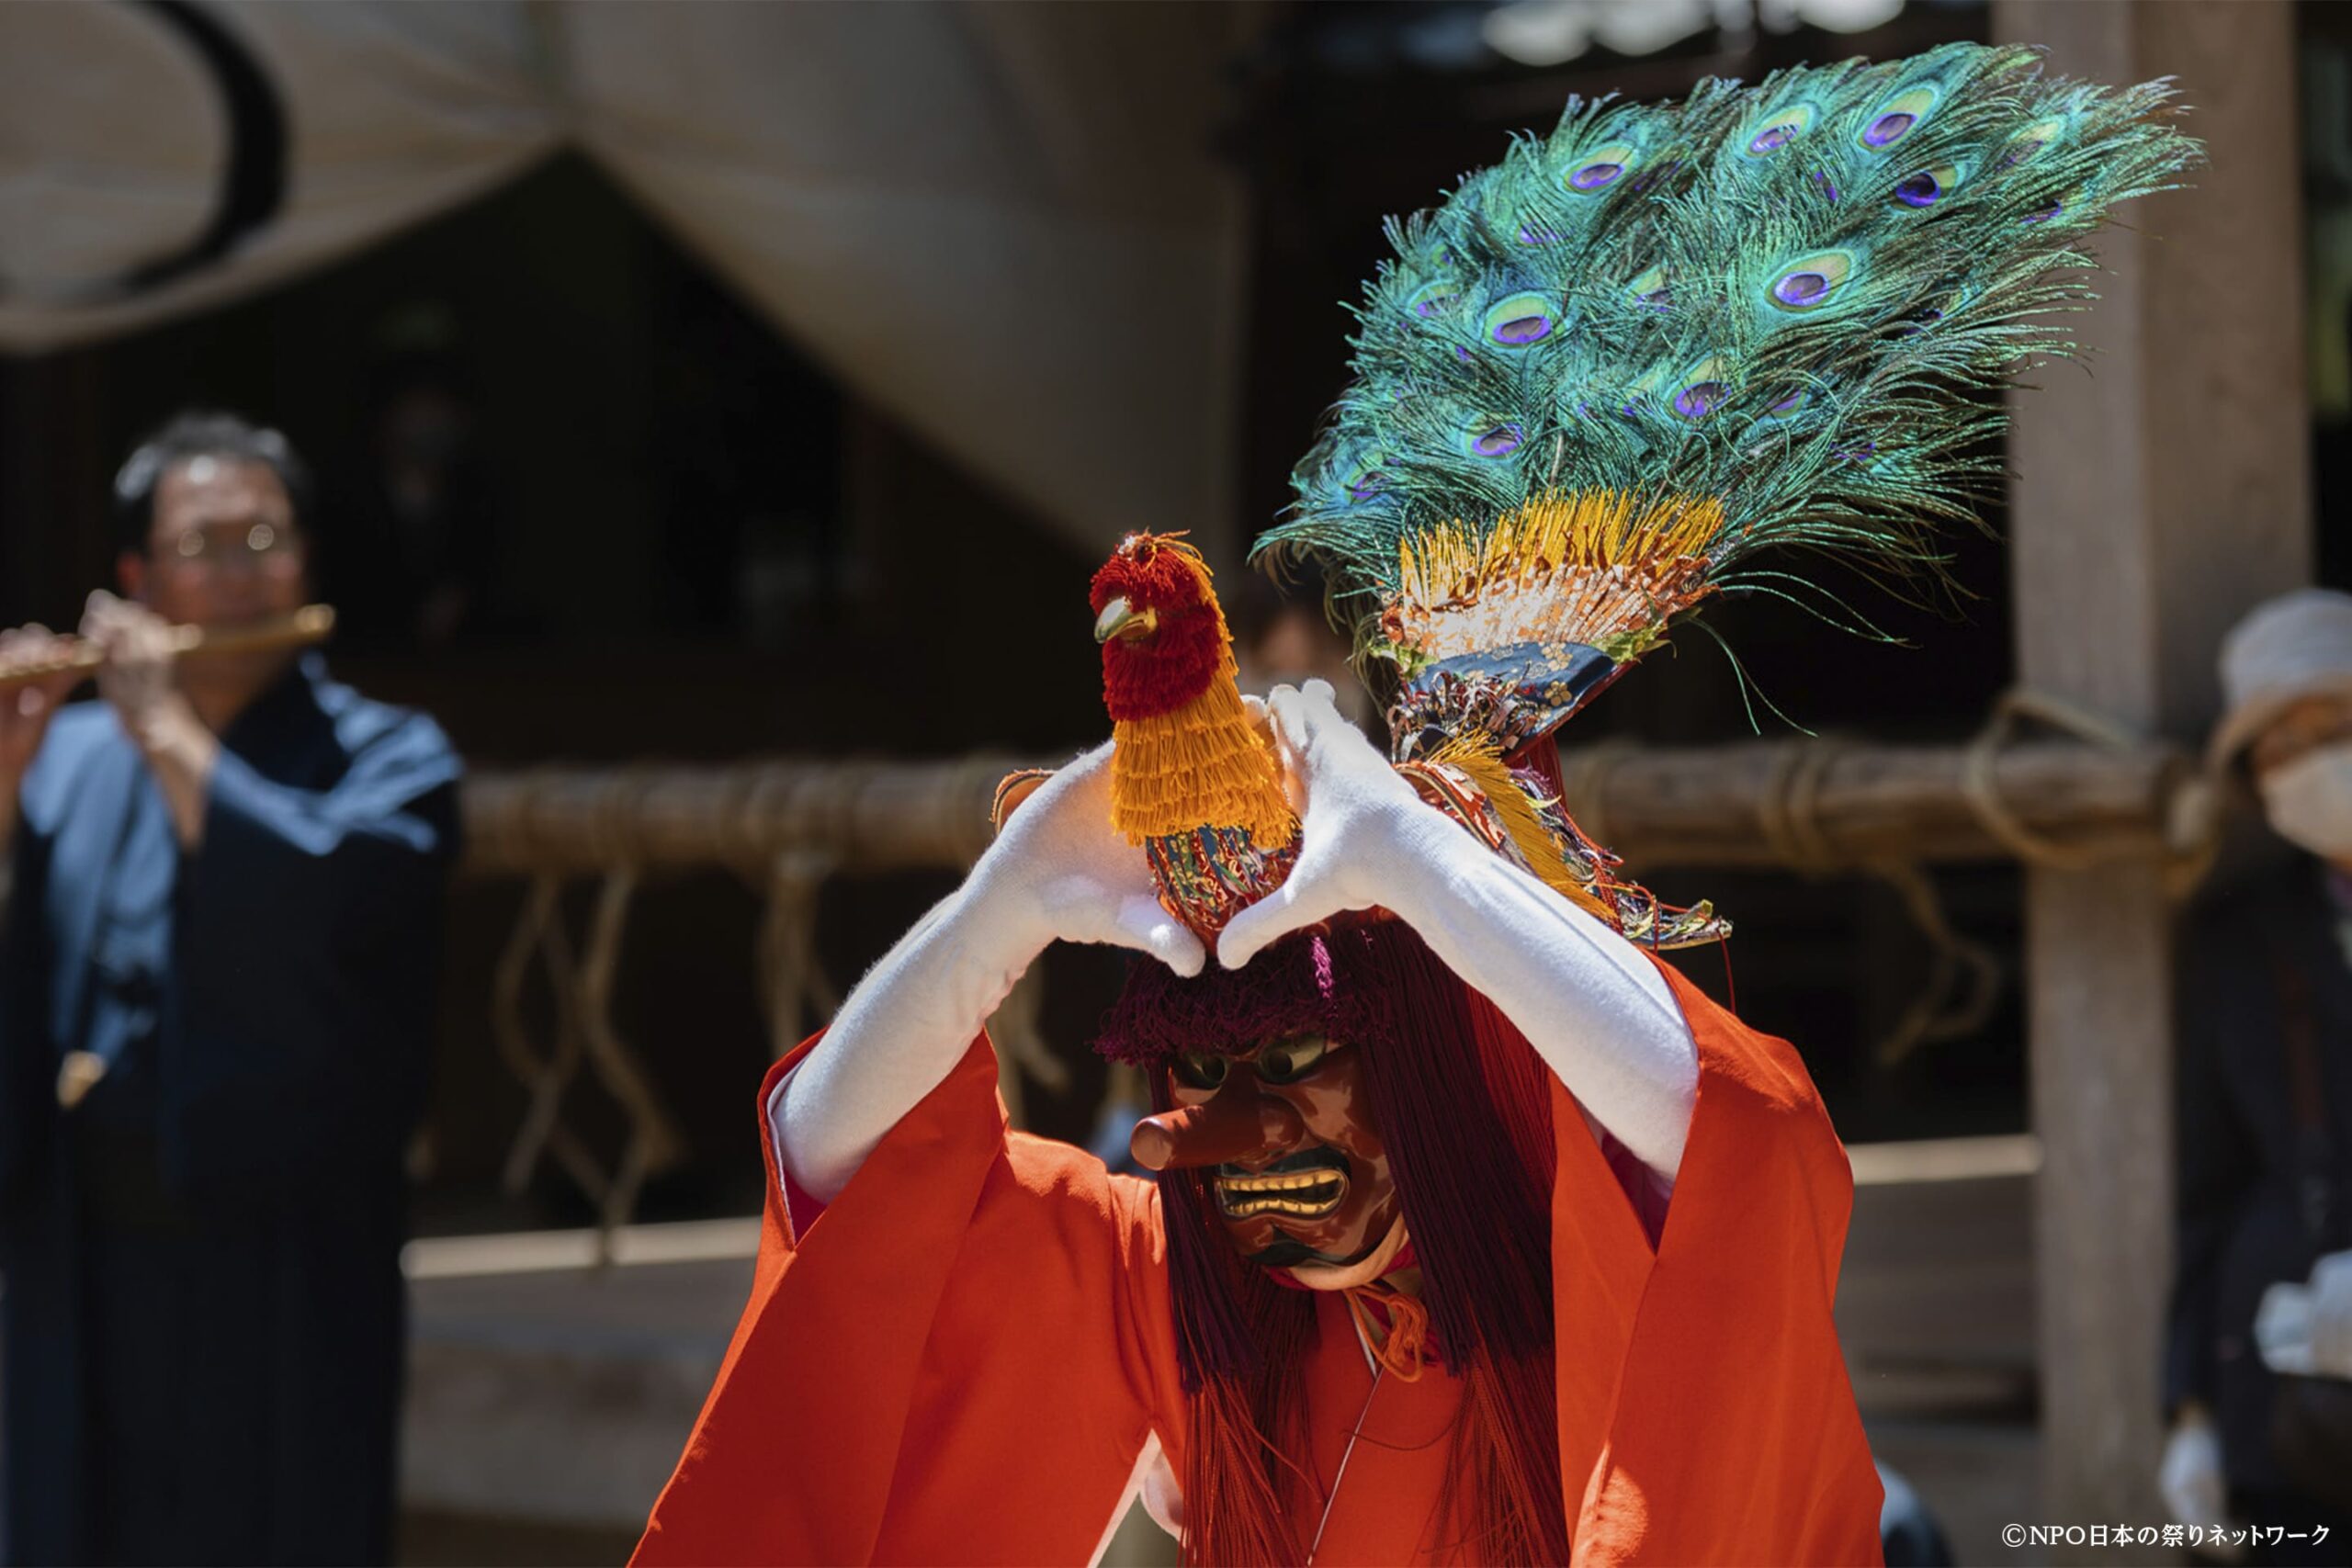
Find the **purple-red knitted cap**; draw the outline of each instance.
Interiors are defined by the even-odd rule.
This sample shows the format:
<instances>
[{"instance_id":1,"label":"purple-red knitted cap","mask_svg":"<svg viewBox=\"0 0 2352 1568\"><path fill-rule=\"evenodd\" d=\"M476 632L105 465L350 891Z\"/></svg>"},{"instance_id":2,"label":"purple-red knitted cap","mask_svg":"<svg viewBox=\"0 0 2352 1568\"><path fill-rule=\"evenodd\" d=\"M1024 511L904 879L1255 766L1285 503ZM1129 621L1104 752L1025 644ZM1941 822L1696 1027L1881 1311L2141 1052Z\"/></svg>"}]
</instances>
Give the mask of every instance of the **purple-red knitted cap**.
<instances>
[{"instance_id":1,"label":"purple-red knitted cap","mask_svg":"<svg viewBox=\"0 0 2352 1568\"><path fill-rule=\"evenodd\" d=\"M1155 1068L1183 1049L1238 1055L1273 1039L1315 1032L1359 1045L1376 1045L1387 1040L1394 1012L1382 1002L1395 943L1414 939L1401 922L1383 918L1295 933L1267 947L1239 971L1226 970L1211 956L1200 976L1184 979L1156 960L1139 957L1131 966L1122 995L1102 1020L1095 1048L1112 1061Z\"/></svg>"}]
</instances>

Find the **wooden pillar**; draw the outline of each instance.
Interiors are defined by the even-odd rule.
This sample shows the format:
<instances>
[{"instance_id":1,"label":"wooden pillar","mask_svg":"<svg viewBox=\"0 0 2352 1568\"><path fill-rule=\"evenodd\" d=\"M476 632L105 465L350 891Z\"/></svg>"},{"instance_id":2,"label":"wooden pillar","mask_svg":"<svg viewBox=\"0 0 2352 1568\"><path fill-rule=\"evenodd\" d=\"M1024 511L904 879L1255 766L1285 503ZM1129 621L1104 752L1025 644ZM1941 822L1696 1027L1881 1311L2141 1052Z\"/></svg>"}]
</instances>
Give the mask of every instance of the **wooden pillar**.
<instances>
[{"instance_id":1,"label":"wooden pillar","mask_svg":"<svg viewBox=\"0 0 2352 1568\"><path fill-rule=\"evenodd\" d=\"M2218 705L2214 660L2220 637L2249 605L2309 580L2312 567L2293 6L2213 0L2135 5L1996 0L1996 36L2050 47L2052 69L2114 84L2173 74L2212 160L2189 189L2136 203L2099 245L2109 268L2095 311L2075 319L2090 370L2053 365L2017 399L2012 525L2018 679L2150 730L2197 742ZM2060 1523L2160 1523L2158 1356L2170 1261L2173 1146L2169 912L2153 863L2078 873L2034 869L2028 876L2027 945L2033 1120L2045 1151L2036 1203L2045 1519Z\"/></svg>"}]
</instances>

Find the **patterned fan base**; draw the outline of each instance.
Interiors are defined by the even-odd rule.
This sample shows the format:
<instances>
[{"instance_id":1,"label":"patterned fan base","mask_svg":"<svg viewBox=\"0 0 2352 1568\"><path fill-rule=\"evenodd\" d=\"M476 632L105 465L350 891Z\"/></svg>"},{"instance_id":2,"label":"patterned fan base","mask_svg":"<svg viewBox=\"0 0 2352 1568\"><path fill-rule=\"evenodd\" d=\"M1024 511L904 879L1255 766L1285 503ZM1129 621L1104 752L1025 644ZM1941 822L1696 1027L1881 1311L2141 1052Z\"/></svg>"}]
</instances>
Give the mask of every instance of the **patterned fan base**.
<instances>
[{"instance_id":1,"label":"patterned fan base","mask_svg":"<svg viewBox=\"0 0 2352 1568\"><path fill-rule=\"evenodd\" d=\"M1611 926L1629 942L1662 952L1720 942L1731 935L1731 921L1716 914L1710 901L1686 907L1666 905L1645 886L1616 875L1621 860L1583 835L1556 799L1514 782L1494 787L1518 790L1532 811L1510 811L1464 768L1443 761L1415 761L1397 763L1396 769L1428 802L1468 829L1490 849L1507 856Z\"/></svg>"},{"instance_id":2,"label":"patterned fan base","mask_svg":"<svg viewBox=\"0 0 2352 1568\"><path fill-rule=\"evenodd\" d=\"M1160 904L1211 947L1219 933L1238 912L1281 886L1298 859L1298 837L1271 852L1260 848L1247 829L1203 827L1189 832L1147 838L1143 847L1159 889Z\"/></svg>"},{"instance_id":3,"label":"patterned fan base","mask_svg":"<svg viewBox=\"0 0 2352 1568\"><path fill-rule=\"evenodd\" d=\"M1459 736L1483 736L1502 754L1514 752L1559 726L1630 667L1594 648L1577 643L1519 643L1424 665L1403 683L1386 716L1393 761L1430 756Z\"/></svg>"},{"instance_id":4,"label":"patterned fan base","mask_svg":"<svg viewBox=\"0 0 2352 1568\"><path fill-rule=\"evenodd\" d=\"M1397 662L1404 676L1389 714L1393 758L1429 757L1448 741L1477 737L1509 756L1558 726L1658 643L1671 624L1712 592L1706 550L1725 522L1724 509L1710 498L1677 493L1645 500L1625 491L1599 489L1543 497L1500 518L1484 534L1458 523L1420 530L1400 545L1396 589L1381 609L1377 652Z\"/></svg>"}]
</instances>

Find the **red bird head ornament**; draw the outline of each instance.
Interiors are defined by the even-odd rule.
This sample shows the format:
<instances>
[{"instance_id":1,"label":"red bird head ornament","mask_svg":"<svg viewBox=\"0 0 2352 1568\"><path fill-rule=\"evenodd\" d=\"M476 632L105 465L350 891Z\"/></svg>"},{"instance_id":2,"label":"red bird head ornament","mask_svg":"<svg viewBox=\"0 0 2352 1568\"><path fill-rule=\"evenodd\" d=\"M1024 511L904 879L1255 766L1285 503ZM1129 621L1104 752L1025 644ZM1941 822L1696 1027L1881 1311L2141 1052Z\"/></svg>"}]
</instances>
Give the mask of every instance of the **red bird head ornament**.
<instances>
[{"instance_id":1,"label":"red bird head ornament","mask_svg":"<svg viewBox=\"0 0 2352 1568\"><path fill-rule=\"evenodd\" d=\"M1113 794L1114 827L1147 852L1161 890L1161 903L1209 943L1237 911L1282 883L1295 859L1298 823L1284 794L1277 757L1240 700L1229 634L1204 558L1176 535L1130 535L1092 580L1090 600L1102 657L1105 705L1114 721Z\"/></svg>"},{"instance_id":2,"label":"red bird head ornament","mask_svg":"<svg viewBox=\"0 0 2352 1568\"><path fill-rule=\"evenodd\" d=\"M1229 683L1233 677L1229 633L1212 589L1210 572L1198 552L1170 536L1130 535L1092 578L1089 602L1096 614L1095 635L1102 650L1106 708L1114 721L1143 720L1161 716L1202 698L1221 675Z\"/></svg>"}]
</instances>

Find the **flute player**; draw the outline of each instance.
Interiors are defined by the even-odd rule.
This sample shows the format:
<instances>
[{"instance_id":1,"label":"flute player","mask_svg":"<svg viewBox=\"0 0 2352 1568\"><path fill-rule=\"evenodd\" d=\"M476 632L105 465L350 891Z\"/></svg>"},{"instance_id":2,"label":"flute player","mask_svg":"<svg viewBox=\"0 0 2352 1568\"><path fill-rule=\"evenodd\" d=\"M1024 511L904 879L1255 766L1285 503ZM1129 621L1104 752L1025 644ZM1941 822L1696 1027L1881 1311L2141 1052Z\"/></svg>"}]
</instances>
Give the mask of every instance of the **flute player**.
<instances>
[{"instance_id":1,"label":"flute player","mask_svg":"<svg viewBox=\"0 0 2352 1568\"><path fill-rule=\"evenodd\" d=\"M104 656L96 702L59 708L73 675L0 689L0 843L10 846L14 882L0 931L0 1408L5 1428L6 1558L12 1562L381 1562L389 1556L402 1324L403 1150L423 1106L445 878L457 846L458 761L431 720L370 701L328 679L320 655L285 648L177 658L174 625L228 631L296 610L308 596L305 471L283 436L224 414L179 416L130 456L115 484L120 596L92 594L80 636ZM56 658L62 640L33 626L0 634L0 675Z\"/></svg>"}]
</instances>

